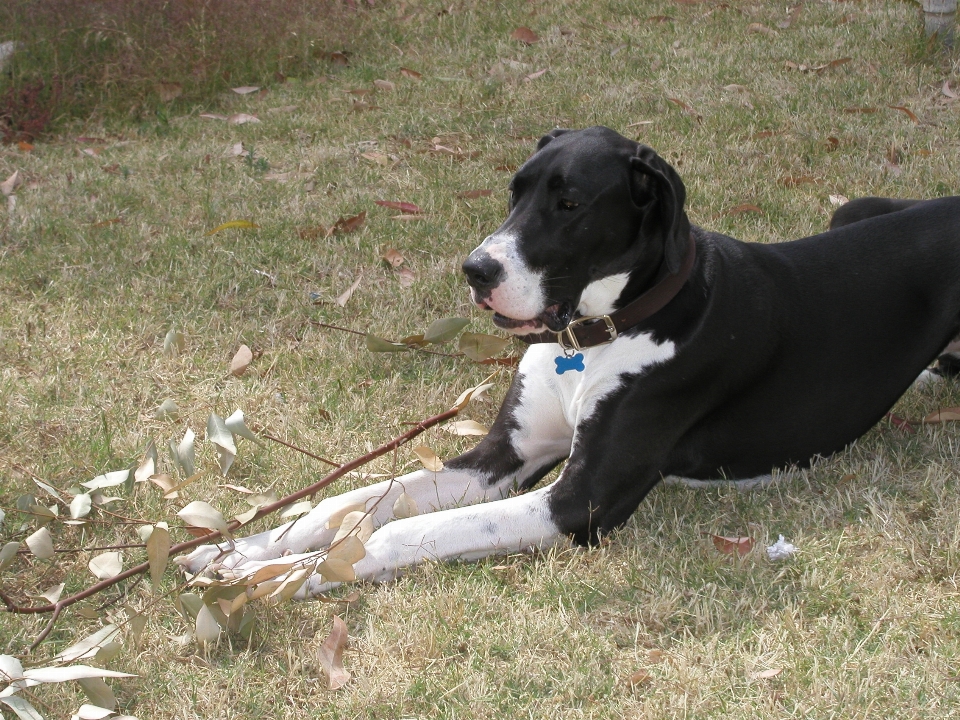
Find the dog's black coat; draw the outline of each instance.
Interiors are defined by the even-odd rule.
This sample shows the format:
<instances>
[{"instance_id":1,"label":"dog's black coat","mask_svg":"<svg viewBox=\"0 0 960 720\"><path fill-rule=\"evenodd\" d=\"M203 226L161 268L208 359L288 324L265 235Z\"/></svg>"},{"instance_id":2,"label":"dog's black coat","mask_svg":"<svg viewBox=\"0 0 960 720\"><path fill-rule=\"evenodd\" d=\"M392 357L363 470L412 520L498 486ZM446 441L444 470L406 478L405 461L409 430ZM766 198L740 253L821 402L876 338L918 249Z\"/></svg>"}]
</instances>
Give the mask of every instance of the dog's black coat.
<instances>
[{"instance_id":1,"label":"dog's black coat","mask_svg":"<svg viewBox=\"0 0 960 720\"><path fill-rule=\"evenodd\" d=\"M585 542L622 524L664 475L701 479L750 478L836 452L875 425L960 330L960 196L920 203L875 199L850 203L828 233L780 244L746 243L690 225L683 210L685 187L671 167L651 150L603 127L578 131L554 131L513 179L511 211L501 230L513 233L528 265L544 275L549 306L541 321L554 331L568 322L586 284L599 277L629 270L630 280L615 304L618 308L636 297L667 272L674 271L692 232L698 256L690 280L666 307L627 334L650 333L657 343L674 342L675 356L630 377L600 402L595 413L578 431L568 464L550 495L551 513L561 530ZM489 468L512 462L506 437L516 422L511 406L521 389L514 387L488 439L453 463L457 467ZM481 301L502 280L479 248L463 268ZM485 266L478 282L476 264Z\"/></svg>"}]
</instances>

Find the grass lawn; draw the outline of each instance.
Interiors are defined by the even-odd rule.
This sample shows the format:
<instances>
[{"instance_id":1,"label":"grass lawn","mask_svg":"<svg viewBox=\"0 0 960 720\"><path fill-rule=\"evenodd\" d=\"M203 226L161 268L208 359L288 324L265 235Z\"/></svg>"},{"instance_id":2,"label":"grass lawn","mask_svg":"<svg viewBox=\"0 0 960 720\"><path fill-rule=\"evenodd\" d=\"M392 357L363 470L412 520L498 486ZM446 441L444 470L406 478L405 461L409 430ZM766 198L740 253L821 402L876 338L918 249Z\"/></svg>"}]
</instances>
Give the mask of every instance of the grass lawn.
<instances>
[{"instance_id":1,"label":"grass lawn","mask_svg":"<svg viewBox=\"0 0 960 720\"><path fill-rule=\"evenodd\" d=\"M316 47L347 54L246 96L233 93L120 120L101 112L25 149L0 145L0 182L17 170L23 178L12 213L0 212L0 506L6 515L0 541L24 540L38 525L15 507L26 492L52 503L33 483L36 477L65 492L101 473L135 466L151 438L160 449L161 468L175 475L165 448L190 428L202 438L208 414L243 410L249 423L336 461L353 459L446 407L491 370L467 360L415 352L372 354L358 337L318 326L330 323L395 339L421 332L437 317L469 316L474 333L494 330L469 302L458 264L506 214L506 182L550 128L605 124L656 148L685 179L691 222L750 241L778 242L825 230L836 196L932 197L960 193L959 63L923 47L917 5L900 1L808 2L796 9L765 2L455 2L358 3L320 24ZM234 636L206 650L182 636L191 628L172 605L181 577L168 569L158 600L147 582L109 591L65 612L46 643L27 653L48 618L0 614L0 651L35 666L134 607L149 619L138 642L125 627L123 650L109 667L139 676L110 682L124 711L142 718L865 718L960 717L960 505L957 498L958 428L950 424L919 427L913 435L884 422L844 452L755 493L658 487L626 526L602 546L419 568L394 584L342 588L337 601L259 605L251 641ZM48 525L59 549L138 543L137 525L168 520L175 540L188 539L174 513L193 499L209 501L230 517L248 506L226 483L286 494L326 474L324 466L281 446L241 441L237 460L224 481L210 443L197 443L200 478L170 502L149 482L92 514L88 526ZM27 604L26 596L64 581L68 594L95 582L86 565L95 553L79 552L48 562L24 555L0 576L0 588ZM336 613L346 621L351 639L343 662L354 678L339 691L327 690L317 654ZM960 403L960 388L949 384L910 392L894 411L909 420ZM44 717L69 717L85 699L68 684L29 690ZM476 442L435 429L421 438L442 457L452 457ZM716 551L707 534L751 536L756 548L741 559ZM470 405L464 416L489 425L510 378L503 371L488 403ZM781 534L800 548L793 560L771 564L763 550ZM418 466L407 449L367 466L375 474ZM228 364L242 343L255 357L243 377L231 376ZM423 215L402 220L375 200L414 202ZM185 348L173 357L162 351L171 326L184 333ZM363 212L362 226L326 237L325 228ZM254 114L260 122L235 125L201 114ZM177 418L156 419L157 406L170 398L181 408ZM250 220L260 227L207 232L232 220ZM532 45L510 37L521 25L539 36ZM398 270L380 257L391 247L405 258ZM127 566L145 560L143 549L123 550ZM348 477L330 493L368 481ZM344 306L335 300L360 280Z\"/></svg>"}]
</instances>

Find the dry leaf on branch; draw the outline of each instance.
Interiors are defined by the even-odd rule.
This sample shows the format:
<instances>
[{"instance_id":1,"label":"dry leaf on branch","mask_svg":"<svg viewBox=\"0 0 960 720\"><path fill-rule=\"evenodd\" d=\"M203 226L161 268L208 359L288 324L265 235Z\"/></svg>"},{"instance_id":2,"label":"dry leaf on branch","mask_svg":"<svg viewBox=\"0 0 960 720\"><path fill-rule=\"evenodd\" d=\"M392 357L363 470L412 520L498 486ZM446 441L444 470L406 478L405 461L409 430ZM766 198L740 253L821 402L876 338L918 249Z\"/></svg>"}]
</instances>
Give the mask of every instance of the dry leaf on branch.
<instances>
[{"instance_id":1,"label":"dry leaf on branch","mask_svg":"<svg viewBox=\"0 0 960 720\"><path fill-rule=\"evenodd\" d=\"M347 625L335 614L332 618L333 622L333 628L318 650L318 658L322 670L328 679L328 686L330 690L336 690L344 686L350 680L351 675L344 667L342 661L343 651L348 641Z\"/></svg>"},{"instance_id":2,"label":"dry leaf on branch","mask_svg":"<svg viewBox=\"0 0 960 720\"><path fill-rule=\"evenodd\" d=\"M433 472L438 472L442 470L444 466L441 460L432 449L424 445L416 446L412 451L425 468Z\"/></svg>"}]
</instances>

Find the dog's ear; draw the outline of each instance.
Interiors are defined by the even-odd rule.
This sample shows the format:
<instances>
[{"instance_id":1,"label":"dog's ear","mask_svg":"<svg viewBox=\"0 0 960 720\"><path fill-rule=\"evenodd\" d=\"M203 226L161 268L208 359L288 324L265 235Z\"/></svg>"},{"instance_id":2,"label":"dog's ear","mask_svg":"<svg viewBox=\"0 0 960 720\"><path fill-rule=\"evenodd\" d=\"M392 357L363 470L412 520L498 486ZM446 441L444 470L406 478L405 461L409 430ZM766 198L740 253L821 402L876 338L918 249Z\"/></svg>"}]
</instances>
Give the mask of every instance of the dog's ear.
<instances>
[{"instance_id":1,"label":"dog's ear","mask_svg":"<svg viewBox=\"0 0 960 720\"><path fill-rule=\"evenodd\" d=\"M651 148L641 145L631 160L631 184L634 201L645 210L641 231L643 235L661 234L664 245L664 256L669 272L674 273L679 271L684 254L689 244L690 224L684 210L685 188L676 171Z\"/></svg>"},{"instance_id":2,"label":"dog's ear","mask_svg":"<svg viewBox=\"0 0 960 720\"><path fill-rule=\"evenodd\" d=\"M556 128L540 138L537 144L537 151L543 149L549 142L563 134L564 134L570 131L567 129Z\"/></svg>"}]
</instances>

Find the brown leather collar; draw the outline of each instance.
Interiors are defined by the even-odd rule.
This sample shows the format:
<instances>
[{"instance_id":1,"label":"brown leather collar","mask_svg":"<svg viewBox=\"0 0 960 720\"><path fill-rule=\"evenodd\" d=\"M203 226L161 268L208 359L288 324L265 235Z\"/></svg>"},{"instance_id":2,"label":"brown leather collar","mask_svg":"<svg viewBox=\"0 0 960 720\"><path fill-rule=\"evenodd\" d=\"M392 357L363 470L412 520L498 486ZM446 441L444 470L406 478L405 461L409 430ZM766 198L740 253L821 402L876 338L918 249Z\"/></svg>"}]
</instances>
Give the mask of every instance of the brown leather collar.
<instances>
[{"instance_id":1,"label":"brown leather collar","mask_svg":"<svg viewBox=\"0 0 960 720\"><path fill-rule=\"evenodd\" d=\"M696 257L696 245L692 235L680 269L676 274L669 274L636 299L609 315L580 317L574 320L561 332L545 331L540 333L517 336L519 340L529 344L542 343L558 343L566 350L578 350L612 342L621 333L633 327L653 315L669 303L677 294L689 278Z\"/></svg>"}]
</instances>

